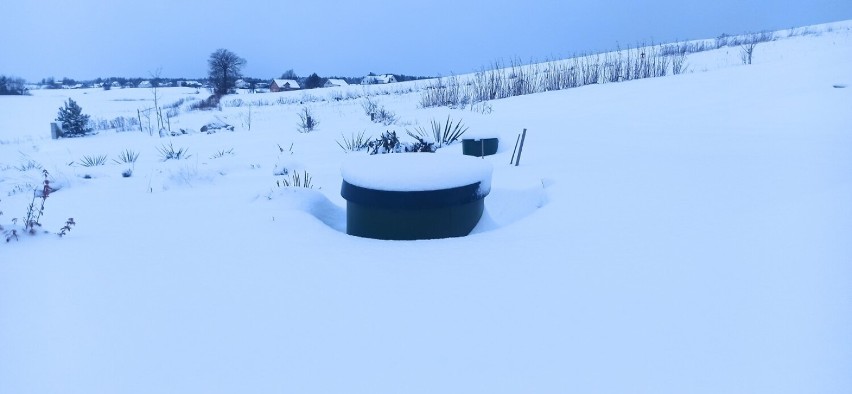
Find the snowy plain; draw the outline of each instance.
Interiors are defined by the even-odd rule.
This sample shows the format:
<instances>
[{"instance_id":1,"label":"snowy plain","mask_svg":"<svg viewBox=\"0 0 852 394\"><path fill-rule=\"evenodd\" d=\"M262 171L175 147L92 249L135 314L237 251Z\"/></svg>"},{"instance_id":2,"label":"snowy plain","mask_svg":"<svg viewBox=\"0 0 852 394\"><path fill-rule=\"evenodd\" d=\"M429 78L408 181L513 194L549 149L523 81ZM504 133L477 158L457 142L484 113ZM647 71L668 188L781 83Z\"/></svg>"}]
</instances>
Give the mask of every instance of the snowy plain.
<instances>
[{"instance_id":1,"label":"snowy plain","mask_svg":"<svg viewBox=\"0 0 852 394\"><path fill-rule=\"evenodd\" d=\"M0 98L0 222L8 231L24 213L43 174L26 163L39 163L58 190L45 201L44 228L54 234L70 216L78 223L65 238L45 233L0 245L0 393L224 393L247 392L344 393L847 393L852 391L852 62L852 21L811 27L810 32L757 45L752 66L741 64L737 47L688 55L688 74L599 85L491 101L491 113L445 108L418 108L422 82L364 88L356 87L236 96L244 100L268 100L272 105L224 107L222 111L181 111L170 127L194 129L214 120L236 125L235 131L162 138L145 133L104 131L87 138L50 140L49 127L62 103L71 96L94 118L129 116L152 105L150 89L35 90L31 96ZM336 141L362 131L374 137L387 130L403 131L451 116L477 133L499 133L500 152L487 158L494 171L481 225L465 238L387 242L345 235L345 202L340 196L341 166L353 153L343 153ZM325 96L348 88L396 112L398 123L389 127L372 123L361 108L362 99L314 101L304 95ZM276 173L283 168L311 174L313 189L280 187ZM297 132L298 113L307 104L321 124L312 133ZM127 148L141 153L130 178L120 175L128 167L112 161ZM189 159L162 161L157 149L168 143L188 149ZM193 89L163 88L161 102L208 95ZM529 130L520 166L508 165L516 135ZM105 166L83 167L77 163L86 155L109 155ZM461 155L461 144L452 144L435 154Z\"/></svg>"}]
</instances>

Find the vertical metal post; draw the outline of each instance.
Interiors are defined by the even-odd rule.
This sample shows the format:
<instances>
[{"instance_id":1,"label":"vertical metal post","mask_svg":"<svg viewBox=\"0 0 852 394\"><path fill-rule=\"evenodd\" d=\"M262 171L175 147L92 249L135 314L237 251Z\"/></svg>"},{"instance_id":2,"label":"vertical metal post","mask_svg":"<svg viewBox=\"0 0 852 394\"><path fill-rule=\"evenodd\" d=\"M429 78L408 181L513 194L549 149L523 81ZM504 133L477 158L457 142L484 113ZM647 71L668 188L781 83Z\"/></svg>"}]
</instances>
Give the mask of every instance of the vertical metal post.
<instances>
[{"instance_id":1,"label":"vertical metal post","mask_svg":"<svg viewBox=\"0 0 852 394\"><path fill-rule=\"evenodd\" d=\"M517 159L514 166L518 166L520 161L523 147L526 133L527 129L523 129L523 130L518 151Z\"/></svg>"},{"instance_id":2,"label":"vertical metal post","mask_svg":"<svg viewBox=\"0 0 852 394\"><path fill-rule=\"evenodd\" d=\"M516 143L514 147L512 155L510 159L510 165L514 163L514 159L517 152L518 146L521 136L519 133L516 139Z\"/></svg>"}]
</instances>

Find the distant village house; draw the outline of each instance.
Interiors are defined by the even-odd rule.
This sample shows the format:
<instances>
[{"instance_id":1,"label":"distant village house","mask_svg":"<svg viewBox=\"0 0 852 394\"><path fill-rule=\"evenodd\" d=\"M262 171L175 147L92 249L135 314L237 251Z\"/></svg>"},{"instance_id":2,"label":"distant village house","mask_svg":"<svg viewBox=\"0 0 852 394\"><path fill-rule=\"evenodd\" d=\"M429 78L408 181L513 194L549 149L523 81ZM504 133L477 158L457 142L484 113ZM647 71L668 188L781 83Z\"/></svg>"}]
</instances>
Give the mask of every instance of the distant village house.
<instances>
[{"instance_id":1,"label":"distant village house","mask_svg":"<svg viewBox=\"0 0 852 394\"><path fill-rule=\"evenodd\" d=\"M381 84L396 83L397 81L393 74L384 74L380 75L371 76L369 75L363 78L361 82L362 85Z\"/></svg>"},{"instance_id":2,"label":"distant village house","mask_svg":"<svg viewBox=\"0 0 852 394\"><path fill-rule=\"evenodd\" d=\"M272 83L271 83L269 88L271 92L277 92L295 90L300 89L299 83L294 80L284 79L273 79Z\"/></svg>"},{"instance_id":3,"label":"distant village house","mask_svg":"<svg viewBox=\"0 0 852 394\"><path fill-rule=\"evenodd\" d=\"M201 88L203 86L200 82L192 80L187 80L189 81L177 81L176 86L181 87Z\"/></svg>"},{"instance_id":4,"label":"distant village house","mask_svg":"<svg viewBox=\"0 0 852 394\"><path fill-rule=\"evenodd\" d=\"M324 87L334 87L347 86L349 85L345 80L341 79L328 79L323 86Z\"/></svg>"}]
</instances>

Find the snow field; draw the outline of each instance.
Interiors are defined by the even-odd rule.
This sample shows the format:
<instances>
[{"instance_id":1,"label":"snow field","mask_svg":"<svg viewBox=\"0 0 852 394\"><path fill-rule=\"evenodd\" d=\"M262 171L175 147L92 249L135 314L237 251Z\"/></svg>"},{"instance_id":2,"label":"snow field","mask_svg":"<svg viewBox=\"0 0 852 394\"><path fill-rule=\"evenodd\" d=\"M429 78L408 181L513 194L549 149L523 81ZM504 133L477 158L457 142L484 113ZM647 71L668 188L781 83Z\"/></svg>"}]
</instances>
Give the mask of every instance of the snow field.
<instances>
[{"instance_id":1,"label":"snow field","mask_svg":"<svg viewBox=\"0 0 852 394\"><path fill-rule=\"evenodd\" d=\"M50 141L48 124L69 94L92 116L111 117L132 112L150 96L145 90L35 92L30 97L0 98L0 224L22 215L32 196L15 191L16 185L41 184L40 170L15 170L27 157L40 163L62 188L46 200L45 229L55 232L70 215L79 223L64 239L42 235L0 245L0 393L291 392L434 392L839 393L852 389L852 317L852 174L852 90L832 86L852 83L852 37L847 30L787 38L757 46L754 65L736 65L737 53L716 50L689 57L692 74L586 87L493 101L491 114L443 108L417 109L418 93L379 95L375 99L399 116L401 124L386 127L369 122L357 100L308 104L321 122L315 133L296 132L298 104L253 107L251 132L239 125L247 107L180 114L171 125L196 129L216 117L239 126L236 131L158 139L139 132L105 133L82 139ZM499 132L501 151L484 159L493 166L492 188L480 226L469 237L419 241L381 241L345 236L340 166L347 156L334 141L353 132L379 133L445 119L449 115L473 129ZM277 187L276 164L308 171L313 178L313 190ZM125 179L112 159L125 148L141 152L132 177ZM189 160L160 162L156 148L168 143L189 149ZM516 134L525 127L528 132L520 167L508 165ZM111 162L102 167L68 166L85 155L108 154ZM193 92L163 88L164 103ZM440 149L438 155L462 155L459 144ZM210 159L217 151L233 148L234 154Z\"/></svg>"}]
</instances>

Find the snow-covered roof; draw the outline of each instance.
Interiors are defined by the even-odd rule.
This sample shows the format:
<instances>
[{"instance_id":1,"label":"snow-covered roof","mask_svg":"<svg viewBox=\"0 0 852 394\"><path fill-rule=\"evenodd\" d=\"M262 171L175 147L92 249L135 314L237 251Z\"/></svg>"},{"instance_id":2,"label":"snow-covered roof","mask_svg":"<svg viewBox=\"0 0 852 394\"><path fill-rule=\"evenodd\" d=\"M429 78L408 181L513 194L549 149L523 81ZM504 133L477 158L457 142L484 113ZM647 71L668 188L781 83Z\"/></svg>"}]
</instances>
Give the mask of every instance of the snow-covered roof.
<instances>
[{"instance_id":1,"label":"snow-covered roof","mask_svg":"<svg viewBox=\"0 0 852 394\"><path fill-rule=\"evenodd\" d=\"M289 79L274 79L273 81L278 87L282 87L288 86L293 89L299 89L300 87L297 81Z\"/></svg>"},{"instance_id":2,"label":"snow-covered roof","mask_svg":"<svg viewBox=\"0 0 852 394\"><path fill-rule=\"evenodd\" d=\"M348 84L345 80L341 79L328 79L326 83L326 85L333 86L348 86Z\"/></svg>"}]
</instances>

